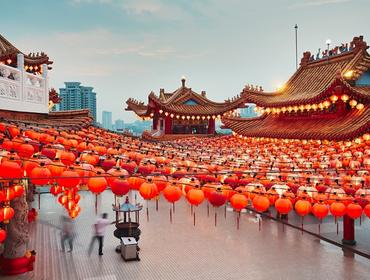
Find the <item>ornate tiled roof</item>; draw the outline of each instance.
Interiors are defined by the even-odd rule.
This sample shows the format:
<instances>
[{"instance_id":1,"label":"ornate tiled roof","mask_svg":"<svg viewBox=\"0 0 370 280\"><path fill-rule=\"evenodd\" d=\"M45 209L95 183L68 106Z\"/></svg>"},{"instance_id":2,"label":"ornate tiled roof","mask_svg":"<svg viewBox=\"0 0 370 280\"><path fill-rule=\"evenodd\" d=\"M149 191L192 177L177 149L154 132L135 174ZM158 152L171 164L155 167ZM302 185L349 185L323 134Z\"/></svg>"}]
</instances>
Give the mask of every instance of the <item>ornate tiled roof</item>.
<instances>
[{"instance_id":1,"label":"ornate tiled roof","mask_svg":"<svg viewBox=\"0 0 370 280\"><path fill-rule=\"evenodd\" d=\"M166 93L161 88L159 96L155 95L154 92L149 93L148 101L149 99L148 105L144 105L144 103L135 100L131 98L126 101L127 106L126 110L134 111L138 116L147 116L151 113L153 109L158 108L162 109L164 111L175 114L182 114L187 115L191 114L204 115L221 115L226 112L240 107L244 107L244 100L239 96L230 100L226 100L223 102L216 102L212 101L206 97L206 93L204 91L200 94L185 86L185 79L183 79L181 87L171 93Z\"/></svg>"},{"instance_id":2,"label":"ornate tiled roof","mask_svg":"<svg viewBox=\"0 0 370 280\"><path fill-rule=\"evenodd\" d=\"M352 82L357 79L359 76L370 68L370 56L366 50L368 46L363 40L362 36L354 38L350 45L350 49L339 54L333 55L316 60L312 59L311 52L305 52L299 68L280 91L270 92L263 92L252 90L247 87L242 91L242 96L246 102L254 103L263 107L275 107L302 104L316 102L325 98L332 93L330 91L334 83L340 80L345 83L354 96L361 98L370 99L369 93L369 89L357 88L351 86ZM352 71L351 78L345 75L348 71Z\"/></svg>"},{"instance_id":3,"label":"ornate tiled roof","mask_svg":"<svg viewBox=\"0 0 370 280\"><path fill-rule=\"evenodd\" d=\"M23 112L0 110L0 117L6 120L11 121L21 122L23 123L41 126L66 127L67 128L81 128L91 126L93 119L88 109L80 109L82 110L61 111L55 112L51 112L48 114L43 114Z\"/></svg>"},{"instance_id":4,"label":"ornate tiled roof","mask_svg":"<svg viewBox=\"0 0 370 280\"><path fill-rule=\"evenodd\" d=\"M363 110L351 110L343 115L334 115L295 117L288 118L281 116L271 114L251 119L247 119L228 117L223 117L223 122L226 127L231 129L238 134L245 136L256 137L299 139L343 140L352 139L370 131L370 106L366 106Z\"/></svg>"},{"instance_id":5,"label":"ornate tiled roof","mask_svg":"<svg viewBox=\"0 0 370 280\"><path fill-rule=\"evenodd\" d=\"M0 61L4 61L8 59L11 59L15 63L16 59L17 54L22 53L22 52L13 45L6 39L1 35L0 36ZM42 53L34 53L24 54L24 59L25 65L32 66L38 66L44 64L45 64L49 65L53 63L45 53L41 52ZM48 68L51 69L51 67Z\"/></svg>"}]
</instances>

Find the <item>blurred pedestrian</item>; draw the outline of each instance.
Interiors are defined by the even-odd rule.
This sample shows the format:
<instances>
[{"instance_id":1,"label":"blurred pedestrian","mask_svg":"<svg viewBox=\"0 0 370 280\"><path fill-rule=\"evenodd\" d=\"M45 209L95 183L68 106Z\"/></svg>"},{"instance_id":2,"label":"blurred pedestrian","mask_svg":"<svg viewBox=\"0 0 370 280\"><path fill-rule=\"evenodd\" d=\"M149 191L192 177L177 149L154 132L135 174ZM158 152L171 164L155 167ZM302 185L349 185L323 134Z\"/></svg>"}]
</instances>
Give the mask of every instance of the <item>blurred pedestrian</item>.
<instances>
[{"instance_id":1,"label":"blurred pedestrian","mask_svg":"<svg viewBox=\"0 0 370 280\"><path fill-rule=\"evenodd\" d=\"M75 236L74 227L74 223L72 219L70 217L66 216L62 216L61 218L62 222L61 241L61 245L63 253L65 250L65 243L67 240L70 248L68 252L72 252L73 250L73 240Z\"/></svg>"},{"instance_id":2,"label":"blurred pedestrian","mask_svg":"<svg viewBox=\"0 0 370 280\"><path fill-rule=\"evenodd\" d=\"M92 238L89 248L88 254L91 255L91 254L95 241L98 240L99 244L99 255L103 255L103 242L105 233L107 226L108 226L115 223L115 221L111 222L108 219L108 215L107 213L103 213L101 218L99 218L97 219L95 224L94 225L94 235Z\"/></svg>"}]
</instances>

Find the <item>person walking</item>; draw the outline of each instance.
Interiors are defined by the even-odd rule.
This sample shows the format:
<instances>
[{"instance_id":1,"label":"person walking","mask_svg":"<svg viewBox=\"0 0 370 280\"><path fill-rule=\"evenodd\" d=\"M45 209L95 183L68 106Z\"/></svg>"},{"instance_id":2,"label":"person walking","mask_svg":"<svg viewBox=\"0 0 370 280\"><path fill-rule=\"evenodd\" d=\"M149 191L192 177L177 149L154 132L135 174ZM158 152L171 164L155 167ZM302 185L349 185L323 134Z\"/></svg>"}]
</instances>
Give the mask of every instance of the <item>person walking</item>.
<instances>
[{"instance_id":1,"label":"person walking","mask_svg":"<svg viewBox=\"0 0 370 280\"><path fill-rule=\"evenodd\" d=\"M73 220L70 217L64 216L61 217L62 222L61 241L61 243L62 251L65 252L65 242L68 241L69 245L70 248L68 252L72 252L73 250L73 241L75 233L74 230L74 224Z\"/></svg>"},{"instance_id":2,"label":"person walking","mask_svg":"<svg viewBox=\"0 0 370 280\"><path fill-rule=\"evenodd\" d=\"M93 247L93 246L96 240L98 240L99 246L99 254L100 256L103 255L103 242L105 233L107 226L108 226L115 223L115 221L111 222L108 219L108 215L107 213L103 213L101 218L98 218L95 223L94 226L95 231L90 244L88 253L90 257Z\"/></svg>"}]
</instances>

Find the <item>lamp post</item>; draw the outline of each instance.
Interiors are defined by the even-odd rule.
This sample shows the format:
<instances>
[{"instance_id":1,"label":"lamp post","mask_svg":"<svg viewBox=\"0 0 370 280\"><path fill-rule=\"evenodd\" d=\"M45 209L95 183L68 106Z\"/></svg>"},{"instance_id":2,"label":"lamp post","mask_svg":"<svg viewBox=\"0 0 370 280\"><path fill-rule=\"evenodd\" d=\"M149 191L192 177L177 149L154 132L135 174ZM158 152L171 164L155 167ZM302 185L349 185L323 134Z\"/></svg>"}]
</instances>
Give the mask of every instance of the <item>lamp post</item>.
<instances>
[{"instance_id":1,"label":"lamp post","mask_svg":"<svg viewBox=\"0 0 370 280\"><path fill-rule=\"evenodd\" d=\"M328 39L326 40L327 48L327 60L329 64L329 52L331 41L332 40Z\"/></svg>"},{"instance_id":2,"label":"lamp post","mask_svg":"<svg viewBox=\"0 0 370 280\"><path fill-rule=\"evenodd\" d=\"M298 55L297 44L298 26L296 23L294 27L295 29L295 43L296 59L296 71L298 68Z\"/></svg>"}]
</instances>

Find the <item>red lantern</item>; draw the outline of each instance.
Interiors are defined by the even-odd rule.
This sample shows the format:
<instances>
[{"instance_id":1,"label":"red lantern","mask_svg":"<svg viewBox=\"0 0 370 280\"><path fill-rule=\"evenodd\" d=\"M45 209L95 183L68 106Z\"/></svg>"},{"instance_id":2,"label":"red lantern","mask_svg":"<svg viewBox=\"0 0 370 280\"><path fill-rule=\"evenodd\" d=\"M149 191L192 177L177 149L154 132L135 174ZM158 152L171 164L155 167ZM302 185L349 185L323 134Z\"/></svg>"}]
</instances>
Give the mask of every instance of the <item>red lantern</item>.
<instances>
[{"instance_id":1,"label":"red lantern","mask_svg":"<svg viewBox=\"0 0 370 280\"><path fill-rule=\"evenodd\" d=\"M168 185L168 181L166 177L164 176L154 176L152 180L153 180L153 183L155 183L157 187L158 192L160 192L164 190L167 186Z\"/></svg>"},{"instance_id":2,"label":"red lantern","mask_svg":"<svg viewBox=\"0 0 370 280\"><path fill-rule=\"evenodd\" d=\"M41 162L40 167L36 167L32 170L30 175L31 183L35 184L36 185L44 185L48 184L50 179L51 173L48 168L45 167L43 162L42 164Z\"/></svg>"},{"instance_id":3,"label":"red lantern","mask_svg":"<svg viewBox=\"0 0 370 280\"><path fill-rule=\"evenodd\" d=\"M370 217L370 204L367 204L364 208L363 210L365 214L369 219Z\"/></svg>"},{"instance_id":4,"label":"red lantern","mask_svg":"<svg viewBox=\"0 0 370 280\"><path fill-rule=\"evenodd\" d=\"M230 202L231 204L236 211L240 211L245 208L248 204L248 200L245 195L238 193L237 193L232 196L231 195Z\"/></svg>"},{"instance_id":5,"label":"red lantern","mask_svg":"<svg viewBox=\"0 0 370 280\"><path fill-rule=\"evenodd\" d=\"M120 196L126 195L128 193L130 189L130 185L126 179L122 178L114 178L116 179L110 184L111 190L115 195Z\"/></svg>"},{"instance_id":6,"label":"red lantern","mask_svg":"<svg viewBox=\"0 0 370 280\"><path fill-rule=\"evenodd\" d=\"M163 190L163 194L166 200L171 203L174 203L181 199L182 195L182 192L180 188L173 185L169 185Z\"/></svg>"},{"instance_id":7,"label":"red lantern","mask_svg":"<svg viewBox=\"0 0 370 280\"><path fill-rule=\"evenodd\" d=\"M55 196L61 193L62 191L62 187L57 185L55 185L50 188L50 193L54 195Z\"/></svg>"},{"instance_id":8,"label":"red lantern","mask_svg":"<svg viewBox=\"0 0 370 280\"><path fill-rule=\"evenodd\" d=\"M311 212L312 208L312 207L311 203L307 200L303 199L299 199L295 204L295 209L296 213L302 217L306 216L307 215Z\"/></svg>"},{"instance_id":9,"label":"red lantern","mask_svg":"<svg viewBox=\"0 0 370 280\"><path fill-rule=\"evenodd\" d=\"M146 182L142 183L139 189L139 192L142 197L146 200L149 200L153 198L158 195L158 192L156 184L154 184L149 178L148 182Z\"/></svg>"},{"instance_id":10,"label":"red lantern","mask_svg":"<svg viewBox=\"0 0 370 280\"><path fill-rule=\"evenodd\" d=\"M10 158L10 160L3 161L0 166L0 177L2 177L4 179L18 179L22 177L22 170L19 164L12 158Z\"/></svg>"},{"instance_id":11,"label":"red lantern","mask_svg":"<svg viewBox=\"0 0 370 280\"><path fill-rule=\"evenodd\" d=\"M56 180L59 185L64 187L69 188L76 187L80 182L80 178L78 173L72 169L73 170L67 170L62 173L61 172L60 178L57 178Z\"/></svg>"},{"instance_id":12,"label":"red lantern","mask_svg":"<svg viewBox=\"0 0 370 280\"><path fill-rule=\"evenodd\" d=\"M9 223L9 220L13 218L14 214L14 209L8 206L4 206L6 207L0 209L0 217L4 218L3 219L3 223Z\"/></svg>"},{"instance_id":13,"label":"red lantern","mask_svg":"<svg viewBox=\"0 0 370 280\"><path fill-rule=\"evenodd\" d=\"M270 202L268 198L264 196L258 195L256 196L255 196L252 202L254 208L259 212L264 212L269 208L270 204Z\"/></svg>"},{"instance_id":14,"label":"red lantern","mask_svg":"<svg viewBox=\"0 0 370 280\"><path fill-rule=\"evenodd\" d=\"M121 167L115 167L107 171L107 175L110 175L106 177L107 181L109 186L111 186L111 184L119 177L123 177L121 178L128 177L129 175L129 173L124 169L119 168Z\"/></svg>"},{"instance_id":15,"label":"red lantern","mask_svg":"<svg viewBox=\"0 0 370 280\"><path fill-rule=\"evenodd\" d=\"M60 154L60 160L61 160L63 164L68 165L69 165L73 164L76 158L75 157L74 153L65 151L62 151Z\"/></svg>"},{"instance_id":16,"label":"red lantern","mask_svg":"<svg viewBox=\"0 0 370 280\"><path fill-rule=\"evenodd\" d=\"M14 187L6 187L4 190L4 201L9 201L15 198L16 196L15 192Z\"/></svg>"},{"instance_id":17,"label":"red lantern","mask_svg":"<svg viewBox=\"0 0 370 280\"><path fill-rule=\"evenodd\" d=\"M145 181L146 180L140 177L129 177L128 180L131 189L139 190L142 183L143 184Z\"/></svg>"},{"instance_id":18,"label":"red lantern","mask_svg":"<svg viewBox=\"0 0 370 280\"><path fill-rule=\"evenodd\" d=\"M349 203L351 204L347 205L347 214L350 218L355 219L359 218L362 214L363 209L362 208L358 203Z\"/></svg>"},{"instance_id":19,"label":"red lantern","mask_svg":"<svg viewBox=\"0 0 370 280\"><path fill-rule=\"evenodd\" d=\"M21 185L16 185L13 187L14 191L16 197L21 197L23 195L24 191L24 187Z\"/></svg>"},{"instance_id":20,"label":"red lantern","mask_svg":"<svg viewBox=\"0 0 370 280\"><path fill-rule=\"evenodd\" d=\"M281 214L285 215L289 213L292 209L292 203L289 199L282 196L282 198L277 199L275 203L275 207L277 211Z\"/></svg>"},{"instance_id":21,"label":"red lantern","mask_svg":"<svg viewBox=\"0 0 370 280\"><path fill-rule=\"evenodd\" d=\"M23 143L25 144L21 144L18 148L18 155L23 158L29 158L34 154L35 150L33 146L27 143Z\"/></svg>"},{"instance_id":22,"label":"red lantern","mask_svg":"<svg viewBox=\"0 0 370 280\"><path fill-rule=\"evenodd\" d=\"M319 203L315 203L312 208L312 212L314 216L321 220L325 218L328 214L329 213L329 209L327 205L321 202L317 202Z\"/></svg>"},{"instance_id":23,"label":"red lantern","mask_svg":"<svg viewBox=\"0 0 370 280\"><path fill-rule=\"evenodd\" d=\"M68 201L68 196L66 195L61 195L58 197L58 201L61 205L65 205Z\"/></svg>"},{"instance_id":24,"label":"red lantern","mask_svg":"<svg viewBox=\"0 0 370 280\"><path fill-rule=\"evenodd\" d=\"M339 201L334 201L330 206L330 213L336 218L344 216L346 213L346 205Z\"/></svg>"},{"instance_id":25,"label":"red lantern","mask_svg":"<svg viewBox=\"0 0 370 280\"><path fill-rule=\"evenodd\" d=\"M221 188L219 188L215 191L210 193L208 197L208 201L215 207L219 207L225 204L227 200L227 198L223 193L221 190Z\"/></svg>"},{"instance_id":26,"label":"red lantern","mask_svg":"<svg viewBox=\"0 0 370 280\"><path fill-rule=\"evenodd\" d=\"M186 193L186 198L190 204L197 206L204 201L205 197L203 191L197 187L196 188L189 190L187 194Z\"/></svg>"},{"instance_id":27,"label":"red lantern","mask_svg":"<svg viewBox=\"0 0 370 280\"><path fill-rule=\"evenodd\" d=\"M0 230L0 243L3 243L5 240L7 236L7 234L5 230L1 229Z\"/></svg>"},{"instance_id":28,"label":"red lantern","mask_svg":"<svg viewBox=\"0 0 370 280\"><path fill-rule=\"evenodd\" d=\"M105 190L107 186L107 179L106 181L105 177L91 177L90 179L89 177L87 184L90 191L96 194L99 194ZM101 173L102 172L98 172L97 175L100 175Z\"/></svg>"}]
</instances>

